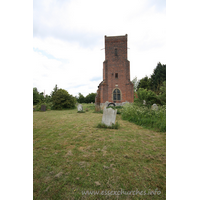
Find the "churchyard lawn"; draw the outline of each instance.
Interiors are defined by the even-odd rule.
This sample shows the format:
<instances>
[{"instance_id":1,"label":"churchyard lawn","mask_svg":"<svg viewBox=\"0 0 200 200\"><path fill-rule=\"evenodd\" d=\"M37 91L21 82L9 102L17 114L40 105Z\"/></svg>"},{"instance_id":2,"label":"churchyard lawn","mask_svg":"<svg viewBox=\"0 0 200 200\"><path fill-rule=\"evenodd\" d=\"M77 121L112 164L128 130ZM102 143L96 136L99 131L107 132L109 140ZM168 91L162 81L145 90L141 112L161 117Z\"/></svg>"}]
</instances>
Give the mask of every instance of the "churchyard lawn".
<instances>
[{"instance_id":1,"label":"churchyard lawn","mask_svg":"<svg viewBox=\"0 0 200 200\"><path fill-rule=\"evenodd\" d=\"M101 122L102 118L102 113L94 113L94 105L90 104L83 104L83 111L87 106L89 111L84 113L77 113L77 109L65 110L58 111L54 110L43 112L33 112L33 199L49 199L53 200L78 199L166 199L166 134L161 132L157 132L143 128L130 122L121 119L121 115L117 115L116 120L120 125L120 129L112 129L96 128L97 124Z\"/></svg>"}]
</instances>

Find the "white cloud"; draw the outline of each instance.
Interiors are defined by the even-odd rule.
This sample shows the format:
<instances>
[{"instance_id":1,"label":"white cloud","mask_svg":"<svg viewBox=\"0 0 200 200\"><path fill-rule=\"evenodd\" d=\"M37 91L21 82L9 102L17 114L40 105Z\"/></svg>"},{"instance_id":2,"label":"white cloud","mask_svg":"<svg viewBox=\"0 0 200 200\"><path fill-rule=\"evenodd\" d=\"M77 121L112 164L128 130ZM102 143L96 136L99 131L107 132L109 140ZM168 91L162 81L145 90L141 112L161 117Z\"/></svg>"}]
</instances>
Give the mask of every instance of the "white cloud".
<instances>
[{"instance_id":1,"label":"white cloud","mask_svg":"<svg viewBox=\"0 0 200 200\"><path fill-rule=\"evenodd\" d=\"M92 92L96 92L97 86L102 81L91 81L93 78L102 76L103 64L105 54L105 50L101 50L104 46L104 35L111 36L128 34L128 60L130 61L131 73L131 80L136 76L140 79L152 73L158 62L166 64L165 41L166 34L165 9L160 10L154 5L152 0L151 4L146 0L138 0L134 1L130 0L119 1L105 0L99 1L85 0L61 1L58 3L55 1L46 1L34 1L34 37L33 41L34 53L34 85L40 90L50 94L55 84L64 89L68 89L69 93L76 95L80 92L85 95Z\"/></svg>"}]
</instances>

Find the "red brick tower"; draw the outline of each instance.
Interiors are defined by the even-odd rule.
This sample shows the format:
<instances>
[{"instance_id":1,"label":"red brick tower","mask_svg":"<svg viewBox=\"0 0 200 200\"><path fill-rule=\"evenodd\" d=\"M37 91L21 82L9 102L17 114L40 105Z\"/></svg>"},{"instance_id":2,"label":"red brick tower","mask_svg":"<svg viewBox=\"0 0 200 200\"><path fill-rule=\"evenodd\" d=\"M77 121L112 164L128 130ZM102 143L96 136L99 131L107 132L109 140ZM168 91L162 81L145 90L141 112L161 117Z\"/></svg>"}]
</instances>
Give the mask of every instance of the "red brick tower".
<instances>
[{"instance_id":1,"label":"red brick tower","mask_svg":"<svg viewBox=\"0 0 200 200\"><path fill-rule=\"evenodd\" d=\"M133 87L133 83L130 80L130 63L127 59L127 34L124 36L119 36L109 37L105 36L105 60L103 63L103 81L99 84L95 101L96 104L102 104L106 102L106 101L114 103L117 105L121 105L122 102L126 102L127 101L131 103L134 101Z\"/></svg>"}]
</instances>

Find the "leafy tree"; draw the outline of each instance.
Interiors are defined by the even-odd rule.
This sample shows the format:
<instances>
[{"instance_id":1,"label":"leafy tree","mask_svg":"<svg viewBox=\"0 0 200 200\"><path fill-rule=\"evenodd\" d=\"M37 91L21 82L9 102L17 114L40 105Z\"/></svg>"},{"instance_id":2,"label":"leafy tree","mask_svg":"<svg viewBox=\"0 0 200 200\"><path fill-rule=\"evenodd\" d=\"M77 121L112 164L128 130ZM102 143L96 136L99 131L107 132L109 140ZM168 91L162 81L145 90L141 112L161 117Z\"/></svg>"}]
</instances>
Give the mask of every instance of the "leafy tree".
<instances>
[{"instance_id":1,"label":"leafy tree","mask_svg":"<svg viewBox=\"0 0 200 200\"><path fill-rule=\"evenodd\" d=\"M140 80L139 79L138 81L136 76L132 81L132 82L134 85L134 92L138 91L137 90L137 88L139 84Z\"/></svg>"},{"instance_id":2,"label":"leafy tree","mask_svg":"<svg viewBox=\"0 0 200 200\"><path fill-rule=\"evenodd\" d=\"M75 107L76 99L65 90L63 89L58 89L54 95L52 97L53 108L56 109L74 108Z\"/></svg>"},{"instance_id":3,"label":"leafy tree","mask_svg":"<svg viewBox=\"0 0 200 200\"><path fill-rule=\"evenodd\" d=\"M33 105L36 105L40 100L40 95L36 87L34 87L33 90Z\"/></svg>"},{"instance_id":4,"label":"leafy tree","mask_svg":"<svg viewBox=\"0 0 200 200\"><path fill-rule=\"evenodd\" d=\"M144 101L142 100L145 100L147 105L151 105L155 103L158 103L158 100L156 95L153 91L142 88L140 88L140 90L139 88L137 92L138 96L138 97L141 103Z\"/></svg>"},{"instance_id":5,"label":"leafy tree","mask_svg":"<svg viewBox=\"0 0 200 200\"><path fill-rule=\"evenodd\" d=\"M160 86L162 85L165 80L166 82L166 66L164 63L163 65L159 62L154 70L152 76L151 74L150 87L151 85L150 89L154 91L155 92L157 93L155 94L159 94L160 90Z\"/></svg>"},{"instance_id":6,"label":"leafy tree","mask_svg":"<svg viewBox=\"0 0 200 200\"><path fill-rule=\"evenodd\" d=\"M159 100L161 105L166 105L166 82L165 80L160 88L160 92L158 96L157 97Z\"/></svg>"},{"instance_id":7,"label":"leafy tree","mask_svg":"<svg viewBox=\"0 0 200 200\"><path fill-rule=\"evenodd\" d=\"M148 89L146 90L150 89L150 85L151 81L149 77L148 79L148 76L146 76L140 80L139 79L139 83L137 87L137 91L139 88Z\"/></svg>"},{"instance_id":8,"label":"leafy tree","mask_svg":"<svg viewBox=\"0 0 200 200\"><path fill-rule=\"evenodd\" d=\"M51 97L53 97L54 93L55 95L58 90L57 84L56 84L52 92L51 93Z\"/></svg>"},{"instance_id":9,"label":"leafy tree","mask_svg":"<svg viewBox=\"0 0 200 200\"><path fill-rule=\"evenodd\" d=\"M80 103L85 103L85 98L81 93L77 94L79 95L77 100L79 104Z\"/></svg>"},{"instance_id":10,"label":"leafy tree","mask_svg":"<svg viewBox=\"0 0 200 200\"><path fill-rule=\"evenodd\" d=\"M93 102L94 104L95 101L96 93L92 93L88 94L85 98L85 103L89 103Z\"/></svg>"}]
</instances>

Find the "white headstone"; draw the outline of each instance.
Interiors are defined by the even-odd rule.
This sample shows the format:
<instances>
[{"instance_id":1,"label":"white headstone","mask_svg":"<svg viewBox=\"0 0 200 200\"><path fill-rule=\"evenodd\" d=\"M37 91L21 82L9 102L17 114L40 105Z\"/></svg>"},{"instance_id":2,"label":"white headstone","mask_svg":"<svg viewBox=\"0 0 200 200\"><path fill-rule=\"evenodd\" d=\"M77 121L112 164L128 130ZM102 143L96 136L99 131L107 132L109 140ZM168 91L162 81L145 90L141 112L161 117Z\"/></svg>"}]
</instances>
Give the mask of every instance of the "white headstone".
<instances>
[{"instance_id":1,"label":"white headstone","mask_svg":"<svg viewBox=\"0 0 200 200\"><path fill-rule=\"evenodd\" d=\"M146 105L146 101L144 99L143 101L143 105Z\"/></svg>"},{"instance_id":2,"label":"white headstone","mask_svg":"<svg viewBox=\"0 0 200 200\"><path fill-rule=\"evenodd\" d=\"M90 103L93 104L93 102Z\"/></svg>"},{"instance_id":3,"label":"white headstone","mask_svg":"<svg viewBox=\"0 0 200 200\"><path fill-rule=\"evenodd\" d=\"M83 108L81 104L80 103L77 107L78 111L83 111Z\"/></svg>"},{"instance_id":4,"label":"white headstone","mask_svg":"<svg viewBox=\"0 0 200 200\"><path fill-rule=\"evenodd\" d=\"M117 109L113 110L115 109L109 108L107 109L105 106L103 110L102 123L108 126L112 126L112 124L115 124L116 115L117 113Z\"/></svg>"},{"instance_id":5,"label":"white headstone","mask_svg":"<svg viewBox=\"0 0 200 200\"><path fill-rule=\"evenodd\" d=\"M151 106L152 110L158 110L158 106L155 104L154 104Z\"/></svg>"}]
</instances>

